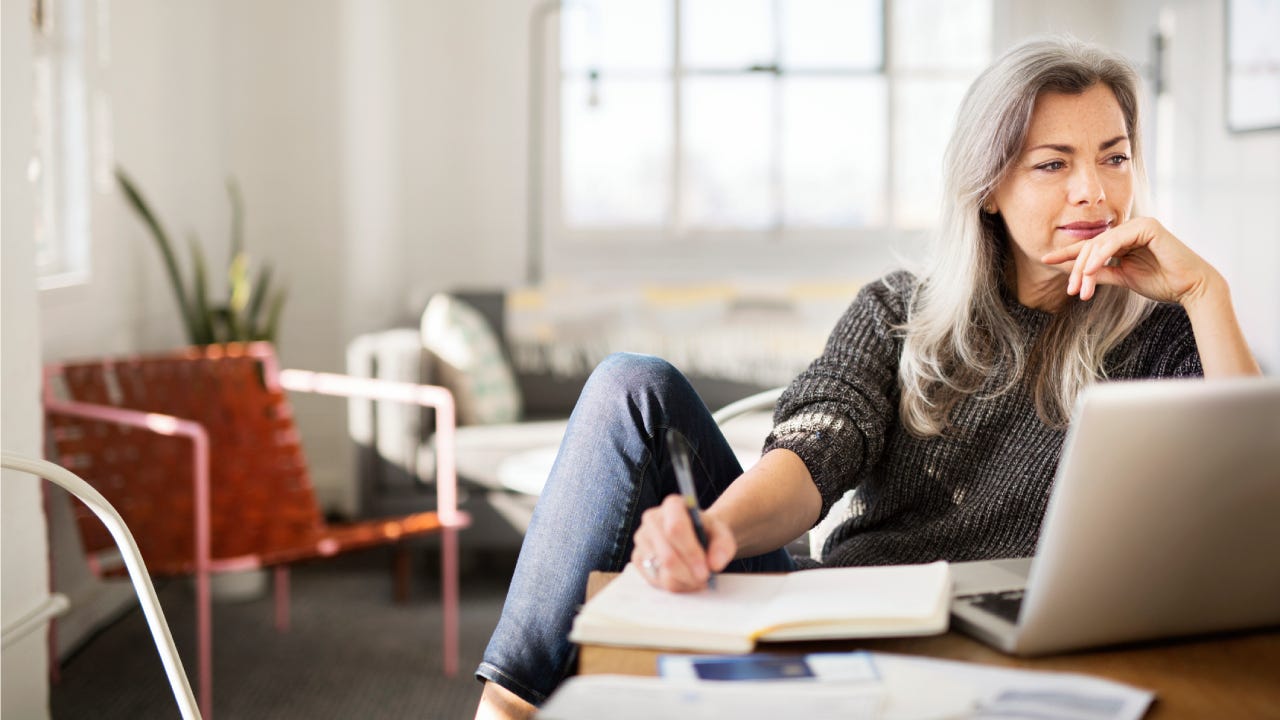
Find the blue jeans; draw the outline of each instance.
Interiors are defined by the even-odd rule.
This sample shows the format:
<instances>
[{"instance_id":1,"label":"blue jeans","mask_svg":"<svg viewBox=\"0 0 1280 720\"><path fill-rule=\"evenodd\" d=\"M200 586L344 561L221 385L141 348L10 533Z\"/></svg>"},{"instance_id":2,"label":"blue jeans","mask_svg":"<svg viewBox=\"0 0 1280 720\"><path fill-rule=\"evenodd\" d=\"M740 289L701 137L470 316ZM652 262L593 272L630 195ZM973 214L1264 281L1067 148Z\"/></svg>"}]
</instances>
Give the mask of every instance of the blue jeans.
<instances>
[{"instance_id":1,"label":"blue jeans","mask_svg":"<svg viewBox=\"0 0 1280 720\"><path fill-rule=\"evenodd\" d=\"M684 377L671 364L651 356L618 353L604 360L591 375L572 413L559 453L537 504L519 556L502 613L475 676L496 683L535 705L540 704L573 669L577 648L566 639L576 610L583 600L590 571L620 571L631 557L634 532L644 511L678 489L666 450L665 429L677 428L689 441L700 504L708 507L743 470L704 404ZM781 572L795 569L795 564L784 548L760 556L732 561L727 572Z\"/></svg>"}]
</instances>

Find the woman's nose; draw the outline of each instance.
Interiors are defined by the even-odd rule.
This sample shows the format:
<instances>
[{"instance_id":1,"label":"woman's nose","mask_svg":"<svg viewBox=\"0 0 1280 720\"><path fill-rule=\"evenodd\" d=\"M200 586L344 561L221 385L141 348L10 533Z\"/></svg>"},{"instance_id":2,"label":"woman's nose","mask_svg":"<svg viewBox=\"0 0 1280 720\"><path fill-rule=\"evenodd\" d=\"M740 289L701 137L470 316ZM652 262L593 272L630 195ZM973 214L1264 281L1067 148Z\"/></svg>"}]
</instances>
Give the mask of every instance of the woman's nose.
<instances>
[{"instance_id":1,"label":"woman's nose","mask_svg":"<svg viewBox=\"0 0 1280 720\"><path fill-rule=\"evenodd\" d=\"M1105 193L1096 168L1087 163L1077 166L1070 179L1069 194L1069 202L1074 205L1086 205L1098 203L1105 199Z\"/></svg>"}]
</instances>

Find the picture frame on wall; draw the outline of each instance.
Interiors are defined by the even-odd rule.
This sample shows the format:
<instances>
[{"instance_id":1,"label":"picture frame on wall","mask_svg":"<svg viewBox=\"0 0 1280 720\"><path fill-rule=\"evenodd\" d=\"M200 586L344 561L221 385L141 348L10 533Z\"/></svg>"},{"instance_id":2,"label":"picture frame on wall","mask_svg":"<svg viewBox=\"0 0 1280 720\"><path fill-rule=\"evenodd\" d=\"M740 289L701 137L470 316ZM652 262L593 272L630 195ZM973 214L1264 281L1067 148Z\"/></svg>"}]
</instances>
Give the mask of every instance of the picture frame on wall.
<instances>
[{"instance_id":1,"label":"picture frame on wall","mask_svg":"<svg viewBox=\"0 0 1280 720\"><path fill-rule=\"evenodd\" d=\"M1280 27L1280 0L1226 0L1225 11L1226 126L1230 132L1248 132L1280 129L1280 43L1277 39L1277 31Z\"/></svg>"}]
</instances>

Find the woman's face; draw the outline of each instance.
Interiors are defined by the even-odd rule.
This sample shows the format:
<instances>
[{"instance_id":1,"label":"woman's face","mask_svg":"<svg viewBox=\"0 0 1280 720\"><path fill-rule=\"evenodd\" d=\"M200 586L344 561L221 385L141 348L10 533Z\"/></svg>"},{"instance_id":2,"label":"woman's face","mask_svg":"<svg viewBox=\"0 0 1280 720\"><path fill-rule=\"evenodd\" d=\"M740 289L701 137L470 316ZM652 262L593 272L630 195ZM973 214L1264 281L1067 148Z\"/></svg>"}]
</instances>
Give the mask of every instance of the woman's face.
<instances>
[{"instance_id":1,"label":"woman's face","mask_svg":"<svg viewBox=\"0 0 1280 720\"><path fill-rule=\"evenodd\" d=\"M991 198L988 208L1000 213L1011 239L1019 296L1025 302L1022 291L1038 284L1062 282L1061 291L1064 297L1066 285L1061 276L1070 272L1070 267L1052 267L1039 261L1049 251L1088 239L1128 219L1133 199L1133 177L1130 159L1131 147L1122 110L1109 86L1099 83L1080 94L1046 92L1037 97L1024 146Z\"/></svg>"}]
</instances>

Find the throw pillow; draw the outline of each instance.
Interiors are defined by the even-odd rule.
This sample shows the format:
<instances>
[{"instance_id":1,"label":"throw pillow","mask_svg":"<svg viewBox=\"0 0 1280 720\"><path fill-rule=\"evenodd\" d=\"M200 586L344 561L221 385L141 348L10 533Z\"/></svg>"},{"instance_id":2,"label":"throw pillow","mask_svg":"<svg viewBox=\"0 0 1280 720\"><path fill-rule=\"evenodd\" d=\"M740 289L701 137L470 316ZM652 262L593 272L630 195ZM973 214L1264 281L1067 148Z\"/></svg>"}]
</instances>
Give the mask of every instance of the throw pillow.
<instances>
[{"instance_id":1,"label":"throw pillow","mask_svg":"<svg viewBox=\"0 0 1280 720\"><path fill-rule=\"evenodd\" d=\"M433 355L439 376L437 382L453 391L457 405L458 423L464 425L502 423L518 421L521 410L521 400L514 374L502 352L498 339L481 313L473 307L449 294L439 293L430 298L422 317L421 335L424 348Z\"/></svg>"}]
</instances>

